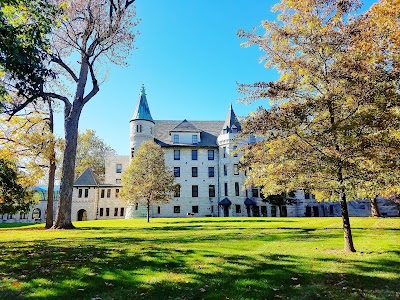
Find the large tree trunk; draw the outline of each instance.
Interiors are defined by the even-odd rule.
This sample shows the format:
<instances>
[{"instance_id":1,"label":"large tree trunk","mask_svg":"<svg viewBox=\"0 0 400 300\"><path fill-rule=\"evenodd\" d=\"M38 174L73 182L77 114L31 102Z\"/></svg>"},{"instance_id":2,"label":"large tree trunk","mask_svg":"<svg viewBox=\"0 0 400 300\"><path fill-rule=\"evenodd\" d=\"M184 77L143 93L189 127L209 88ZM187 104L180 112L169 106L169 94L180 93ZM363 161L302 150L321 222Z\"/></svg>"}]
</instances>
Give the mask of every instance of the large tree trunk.
<instances>
[{"instance_id":1,"label":"large tree trunk","mask_svg":"<svg viewBox=\"0 0 400 300\"><path fill-rule=\"evenodd\" d=\"M56 220L53 229L73 229L74 227L71 221L72 191L73 193L74 174L76 154L78 131L78 126L80 114L83 106L75 103L69 109L65 108L64 110L65 130L65 146L62 171L60 190L60 197Z\"/></svg>"},{"instance_id":2,"label":"large tree trunk","mask_svg":"<svg viewBox=\"0 0 400 300\"><path fill-rule=\"evenodd\" d=\"M356 251L353 244L352 235L349 217L345 191L344 192L344 188L342 188L340 195L340 202L342 217L343 224L344 240L344 247L345 251L350 252L356 252Z\"/></svg>"},{"instance_id":3,"label":"large tree trunk","mask_svg":"<svg viewBox=\"0 0 400 300\"><path fill-rule=\"evenodd\" d=\"M371 199L371 216L374 217L381 217L379 209L377 202L377 197L373 197L375 198Z\"/></svg>"},{"instance_id":4,"label":"large tree trunk","mask_svg":"<svg viewBox=\"0 0 400 300\"><path fill-rule=\"evenodd\" d=\"M151 222L150 221L150 201L148 198L147 203L147 223Z\"/></svg>"}]
</instances>

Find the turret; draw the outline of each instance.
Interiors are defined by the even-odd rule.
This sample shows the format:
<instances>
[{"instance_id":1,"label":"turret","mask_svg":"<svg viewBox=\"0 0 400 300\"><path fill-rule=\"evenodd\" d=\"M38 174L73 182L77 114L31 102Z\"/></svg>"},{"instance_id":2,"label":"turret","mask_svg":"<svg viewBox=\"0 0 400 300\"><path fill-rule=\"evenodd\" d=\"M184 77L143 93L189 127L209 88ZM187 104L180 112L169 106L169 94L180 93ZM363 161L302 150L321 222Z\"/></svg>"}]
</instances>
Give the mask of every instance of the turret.
<instances>
[{"instance_id":1,"label":"turret","mask_svg":"<svg viewBox=\"0 0 400 300\"><path fill-rule=\"evenodd\" d=\"M139 97L133 116L130 122L130 138L131 158L138 149L143 142L150 140L154 140L154 122L151 115L147 101L144 85L142 85L141 91Z\"/></svg>"}]
</instances>

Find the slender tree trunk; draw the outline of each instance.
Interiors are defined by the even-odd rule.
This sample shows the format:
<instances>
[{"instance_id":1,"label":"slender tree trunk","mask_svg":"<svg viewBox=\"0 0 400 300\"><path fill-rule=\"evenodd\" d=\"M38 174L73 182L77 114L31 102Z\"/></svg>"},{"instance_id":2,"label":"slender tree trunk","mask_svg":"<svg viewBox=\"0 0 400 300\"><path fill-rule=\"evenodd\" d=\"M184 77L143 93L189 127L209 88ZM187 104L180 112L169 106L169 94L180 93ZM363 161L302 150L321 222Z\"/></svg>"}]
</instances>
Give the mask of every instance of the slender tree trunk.
<instances>
[{"instance_id":1,"label":"slender tree trunk","mask_svg":"<svg viewBox=\"0 0 400 300\"><path fill-rule=\"evenodd\" d=\"M373 197L375 198L371 199L371 216L374 217L381 217L379 209L377 202L377 197Z\"/></svg>"},{"instance_id":2,"label":"slender tree trunk","mask_svg":"<svg viewBox=\"0 0 400 300\"><path fill-rule=\"evenodd\" d=\"M55 180L56 162L56 155L55 150L54 137L52 137L52 141L50 143L50 151L48 181L48 189L47 202L46 219L46 223L45 228L48 229L53 226L53 216L54 184ZM50 131L53 135L54 131L54 122L52 104L51 100L49 98L48 102L49 110L49 121L48 123Z\"/></svg>"},{"instance_id":3,"label":"slender tree trunk","mask_svg":"<svg viewBox=\"0 0 400 300\"><path fill-rule=\"evenodd\" d=\"M69 109L65 108L64 112L65 128L65 147L61 180L60 193L60 197L56 220L53 229L73 229L74 227L71 221L72 194L73 190L75 164L77 143L79 118L83 106L75 103Z\"/></svg>"},{"instance_id":4,"label":"slender tree trunk","mask_svg":"<svg viewBox=\"0 0 400 300\"><path fill-rule=\"evenodd\" d=\"M55 153L53 150L52 157L50 160L49 176L48 185L48 193L47 206L46 219L46 223L45 228L50 229L53 225L53 207L54 191L55 173L56 169L55 158Z\"/></svg>"},{"instance_id":5,"label":"slender tree trunk","mask_svg":"<svg viewBox=\"0 0 400 300\"><path fill-rule=\"evenodd\" d=\"M147 223L151 222L150 221L150 199L147 199Z\"/></svg>"},{"instance_id":6,"label":"slender tree trunk","mask_svg":"<svg viewBox=\"0 0 400 300\"><path fill-rule=\"evenodd\" d=\"M356 251L353 244L352 235L349 216L348 214L348 210L345 191L343 187L340 194L340 202L342 217L343 224L344 240L344 247L345 251L350 252L356 252Z\"/></svg>"}]
</instances>

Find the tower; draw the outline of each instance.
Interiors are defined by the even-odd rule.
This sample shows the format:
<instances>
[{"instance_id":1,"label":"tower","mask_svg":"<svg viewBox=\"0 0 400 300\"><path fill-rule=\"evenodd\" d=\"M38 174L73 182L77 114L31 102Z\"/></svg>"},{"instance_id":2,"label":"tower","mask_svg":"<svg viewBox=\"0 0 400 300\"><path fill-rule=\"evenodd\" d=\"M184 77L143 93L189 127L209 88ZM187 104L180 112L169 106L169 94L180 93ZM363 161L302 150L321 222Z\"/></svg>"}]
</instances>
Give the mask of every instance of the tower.
<instances>
[{"instance_id":1,"label":"tower","mask_svg":"<svg viewBox=\"0 0 400 300\"><path fill-rule=\"evenodd\" d=\"M154 140L154 122L151 115L148 104L145 91L144 85L142 85L138 101L132 118L130 121L130 142L131 154L130 158L132 159L134 154L139 148L142 143L149 140Z\"/></svg>"}]
</instances>

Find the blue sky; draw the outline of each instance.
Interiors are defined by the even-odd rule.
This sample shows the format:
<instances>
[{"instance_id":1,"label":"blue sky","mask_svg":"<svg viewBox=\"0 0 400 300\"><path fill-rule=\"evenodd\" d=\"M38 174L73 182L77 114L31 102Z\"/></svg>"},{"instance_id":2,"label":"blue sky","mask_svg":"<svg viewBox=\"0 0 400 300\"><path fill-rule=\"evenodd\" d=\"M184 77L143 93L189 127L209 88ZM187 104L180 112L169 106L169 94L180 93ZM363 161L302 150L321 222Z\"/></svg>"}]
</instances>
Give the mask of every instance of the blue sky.
<instances>
[{"instance_id":1,"label":"blue sky","mask_svg":"<svg viewBox=\"0 0 400 300\"><path fill-rule=\"evenodd\" d=\"M258 81L269 81L277 78L277 71L265 69L259 59L264 54L255 47L247 48L240 47L241 40L236 36L238 29L250 30L259 25L261 20L274 20L276 16L269 11L276 1L260 0L136 0L137 17L142 20L138 27L140 34L137 38L134 50L129 58L127 67L111 66L107 79L101 86L99 92L85 107L81 115L79 130L92 129L109 145L122 155L129 154L129 121L132 117L142 83L145 85L148 100L153 119L174 120L224 120L231 102L237 116L245 116L259 106L268 106L268 101L261 100L249 105L237 102L238 95L236 82L247 83ZM59 115L56 130L61 136L63 126L62 119ZM369 0L364 2L364 9L377 1Z\"/></svg>"}]
</instances>

